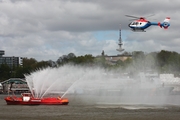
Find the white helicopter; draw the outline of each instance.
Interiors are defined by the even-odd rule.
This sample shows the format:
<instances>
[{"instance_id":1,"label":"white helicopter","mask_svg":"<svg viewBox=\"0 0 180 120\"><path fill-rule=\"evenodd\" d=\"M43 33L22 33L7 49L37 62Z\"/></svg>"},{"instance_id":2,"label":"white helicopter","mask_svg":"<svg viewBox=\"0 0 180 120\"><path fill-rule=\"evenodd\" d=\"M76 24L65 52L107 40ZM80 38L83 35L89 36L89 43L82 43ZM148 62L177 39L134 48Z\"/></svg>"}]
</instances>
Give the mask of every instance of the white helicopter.
<instances>
[{"instance_id":1,"label":"white helicopter","mask_svg":"<svg viewBox=\"0 0 180 120\"><path fill-rule=\"evenodd\" d=\"M137 31L142 32L147 32L144 30L152 25L159 26L162 28L163 26L164 29L168 29L168 28L170 25L170 17L166 17L164 21L162 22L151 22L145 19L145 17L138 17L129 15L125 15L126 17L130 17L134 19L131 20L135 20L128 25L131 29L131 30L135 32Z\"/></svg>"}]
</instances>

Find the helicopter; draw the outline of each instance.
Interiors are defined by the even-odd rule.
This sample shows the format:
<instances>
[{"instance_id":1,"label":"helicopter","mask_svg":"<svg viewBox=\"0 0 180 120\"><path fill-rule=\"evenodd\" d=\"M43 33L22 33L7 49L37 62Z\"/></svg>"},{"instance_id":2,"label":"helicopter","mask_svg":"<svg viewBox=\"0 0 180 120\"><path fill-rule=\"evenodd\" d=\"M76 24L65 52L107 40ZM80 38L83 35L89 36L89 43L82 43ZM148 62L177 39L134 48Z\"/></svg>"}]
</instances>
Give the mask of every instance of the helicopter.
<instances>
[{"instance_id":1,"label":"helicopter","mask_svg":"<svg viewBox=\"0 0 180 120\"><path fill-rule=\"evenodd\" d=\"M163 22L152 22L148 21L145 17L139 17L129 15L125 15L126 17L130 17L134 19L130 19L135 21L133 21L128 25L131 29L132 31L137 32L147 32L144 30L152 25L157 26L158 26L165 29L169 29L168 28L170 25L170 17L166 17Z\"/></svg>"}]
</instances>

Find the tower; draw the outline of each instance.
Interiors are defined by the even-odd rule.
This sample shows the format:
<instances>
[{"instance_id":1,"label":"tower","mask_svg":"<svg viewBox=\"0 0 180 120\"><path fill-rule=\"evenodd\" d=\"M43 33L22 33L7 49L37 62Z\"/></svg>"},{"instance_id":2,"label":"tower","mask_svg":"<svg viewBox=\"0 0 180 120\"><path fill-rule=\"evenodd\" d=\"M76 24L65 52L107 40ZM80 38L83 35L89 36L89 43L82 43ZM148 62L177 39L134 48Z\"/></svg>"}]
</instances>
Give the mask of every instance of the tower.
<instances>
[{"instance_id":1,"label":"tower","mask_svg":"<svg viewBox=\"0 0 180 120\"><path fill-rule=\"evenodd\" d=\"M0 57L2 57L5 53L5 51L4 50L0 50Z\"/></svg>"},{"instance_id":2,"label":"tower","mask_svg":"<svg viewBox=\"0 0 180 120\"><path fill-rule=\"evenodd\" d=\"M122 42L121 35L121 27L119 30L119 44L118 42L119 48L117 49L116 50L120 52L124 51L124 49L122 49L122 44L123 46Z\"/></svg>"}]
</instances>

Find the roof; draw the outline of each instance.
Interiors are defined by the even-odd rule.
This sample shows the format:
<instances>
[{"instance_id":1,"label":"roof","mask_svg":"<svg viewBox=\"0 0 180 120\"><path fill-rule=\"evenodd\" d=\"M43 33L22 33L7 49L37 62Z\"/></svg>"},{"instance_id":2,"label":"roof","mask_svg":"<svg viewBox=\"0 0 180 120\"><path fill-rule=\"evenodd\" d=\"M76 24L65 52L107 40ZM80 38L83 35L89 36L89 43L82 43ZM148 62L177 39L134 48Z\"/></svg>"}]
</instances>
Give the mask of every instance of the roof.
<instances>
[{"instance_id":1,"label":"roof","mask_svg":"<svg viewBox=\"0 0 180 120\"><path fill-rule=\"evenodd\" d=\"M28 83L24 80L19 78L11 78L7 80L6 80L0 83L3 84L9 84L13 83L18 84L26 84Z\"/></svg>"}]
</instances>

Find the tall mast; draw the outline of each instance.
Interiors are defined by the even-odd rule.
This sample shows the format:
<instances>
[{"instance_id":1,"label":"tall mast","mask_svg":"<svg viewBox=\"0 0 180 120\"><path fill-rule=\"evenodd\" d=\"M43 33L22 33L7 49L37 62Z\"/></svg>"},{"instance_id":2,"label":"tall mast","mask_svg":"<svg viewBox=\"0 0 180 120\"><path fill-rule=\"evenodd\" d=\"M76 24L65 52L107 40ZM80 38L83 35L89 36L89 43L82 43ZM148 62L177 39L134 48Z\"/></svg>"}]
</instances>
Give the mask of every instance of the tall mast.
<instances>
[{"instance_id":1,"label":"tall mast","mask_svg":"<svg viewBox=\"0 0 180 120\"><path fill-rule=\"evenodd\" d=\"M120 52L124 51L124 49L122 49L122 44L123 46L121 36L121 28L120 26L119 33L119 41L118 46L119 44L119 48L117 49L116 50Z\"/></svg>"}]
</instances>

